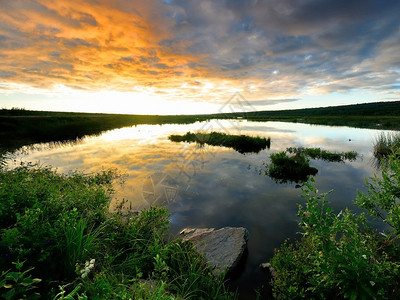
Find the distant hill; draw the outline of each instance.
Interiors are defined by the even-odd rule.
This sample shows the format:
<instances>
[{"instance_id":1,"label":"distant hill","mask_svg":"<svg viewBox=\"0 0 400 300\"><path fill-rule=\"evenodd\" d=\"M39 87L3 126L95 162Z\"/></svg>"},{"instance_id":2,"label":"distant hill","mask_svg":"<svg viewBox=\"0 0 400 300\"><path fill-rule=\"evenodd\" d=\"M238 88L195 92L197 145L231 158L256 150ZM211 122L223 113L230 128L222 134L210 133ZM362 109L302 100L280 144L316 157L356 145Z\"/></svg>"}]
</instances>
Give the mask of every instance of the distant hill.
<instances>
[{"instance_id":1,"label":"distant hill","mask_svg":"<svg viewBox=\"0 0 400 300\"><path fill-rule=\"evenodd\" d=\"M296 116L298 117L305 116L377 116L400 116L400 101L394 101L392 102L379 102L359 104L350 105L334 106L314 108L298 109L288 110L266 111L250 112L245 114L241 113L237 114L236 112L234 115L241 115L249 117L255 116L260 117Z\"/></svg>"}]
</instances>

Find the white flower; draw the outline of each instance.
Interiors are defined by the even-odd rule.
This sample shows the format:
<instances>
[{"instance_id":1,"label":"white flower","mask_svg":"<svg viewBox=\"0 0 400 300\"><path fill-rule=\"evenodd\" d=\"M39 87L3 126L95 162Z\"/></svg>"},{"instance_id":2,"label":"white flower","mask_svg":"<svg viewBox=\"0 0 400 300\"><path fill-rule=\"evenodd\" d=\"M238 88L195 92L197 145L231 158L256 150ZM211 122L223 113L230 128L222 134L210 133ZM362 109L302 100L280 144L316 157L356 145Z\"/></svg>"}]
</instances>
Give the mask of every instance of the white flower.
<instances>
[{"instance_id":1,"label":"white flower","mask_svg":"<svg viewBox=\"0 0 400 300\"><path fill-rule=\"evenodd\" d=\"M90 272L94 267L95 261L95 259L91 259L90 261L86 261L85 264L84 269L83 269L80 271L81 275L82 278L86 278Z\"/></svg>"}]
</instances>

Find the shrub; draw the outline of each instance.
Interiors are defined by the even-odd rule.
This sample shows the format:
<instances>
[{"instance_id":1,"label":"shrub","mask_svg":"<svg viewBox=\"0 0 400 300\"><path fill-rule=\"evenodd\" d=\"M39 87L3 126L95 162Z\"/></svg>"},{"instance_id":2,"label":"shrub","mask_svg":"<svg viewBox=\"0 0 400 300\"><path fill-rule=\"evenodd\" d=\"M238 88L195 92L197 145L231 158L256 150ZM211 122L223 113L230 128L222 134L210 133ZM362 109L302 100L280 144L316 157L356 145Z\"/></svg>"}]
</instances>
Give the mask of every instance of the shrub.
<instances>
[{"instance_id":1,"label":"shrub","mask_svg":"<svg viewBox=\"0 0 400 300\"><path fill-rule=\"evenodd\" d=\"M280 249L276 250L271 262L276 271L276 275L272 281L273 291L276 298L281 299L342 299L346 298L355 299L398 299L400 295L399 246L394 236L390 234L379 233L366 225L366 218L363 214L358 216L347 210L335 214L325 198L327 194L319 194L312 179L312 184L306 183L303 189L304 196L307 200L305 207L299 206L300 226L302 230L302 239L294 244L287 241ZM382 180L374 178L375 185L371 185L366 195L359 194L357 203L374 215L383 216L385 221L393 225L395 234L398 234L397 222L400 213L400 209L397 203L399 187L397 178L400 174L400 163L392 156L383 171Z\"/></svg>"}]
</instances>

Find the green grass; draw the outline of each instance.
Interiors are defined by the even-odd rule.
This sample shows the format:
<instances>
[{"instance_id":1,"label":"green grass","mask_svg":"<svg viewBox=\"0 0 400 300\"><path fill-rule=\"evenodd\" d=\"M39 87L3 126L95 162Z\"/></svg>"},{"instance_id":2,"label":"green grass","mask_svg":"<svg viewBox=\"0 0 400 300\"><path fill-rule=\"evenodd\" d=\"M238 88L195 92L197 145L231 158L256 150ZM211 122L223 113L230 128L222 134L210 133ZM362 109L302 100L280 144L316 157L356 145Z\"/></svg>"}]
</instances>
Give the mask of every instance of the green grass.
<instances>
[{"instance_id":1,"label":"green grass","mask_svg":"<svg viewBox=\"0 0 400 300\"><path fill-rule=\"evenodd\" d=\"M303 153L306 156L312 159L320 159L325 161L334 162L342 162L346 160L350 160L351 161L356 159L357 157L357 152L353 151L345 152L331 152L324 150L320 148L306 148L300 147L298 148L292 147L286 149L286 152L290 153L295 154Z\"/></svg>"},{"instance_id":2,"label":"green grass","mask_svg":"<svg viewBox=\"0 0 400 300\"><path fill-rule=\"evenodd\" d=\"M216 132L206 133L198 132L200 133L194 133L188 132L184 135L173 135L169 136L169 139L174 142L195 142L202 145L205 144L216 146L221 146L225 147L232 148L240 153L247 153L252 152L257 153L262 150L266 148L270 149L270 138L252 137L244 135L230 135L223 133Z\"/></svg>"},{"instance_id":3,"label":"green grass","mask_svg":"<svg viewBox=\"0 0 400 300\"><path fill-rule=\"evenodd\" d=\"M299 183L303 183L307 181L309 176L317 174L318 169L309 165L309 159L319 159L331 162L343 162L346 160L356 160L358 153L353 151L347 152L331 152L318 148L301 148L290 147L283 151L270 155L271 163L267 166L267 170L265 173L277 182L282 183L292 182Z\"/></svg>"},{"instance_id":4,"label":"green grass","mask_svg":"<svg viewBox=\"0 0 400 300\"><path fill-rule=\"evenodd\" d=\"M299 153L292 156L288 156L284 150L280 152L271 154L270 156L271 162L267 169L266 174L280 183L293 182L298 183L302 183L308 180L308 176L317 174L318 169L314 168L309 165L309 161L303 154Z\"/></svg>"},{"instance_id":5,"label":"green grass","mask_svg":"<svg viewBox=\"0 0 400 300\"><path fill-rule=\"evenodd\" d=\"M69 295L73 295L93 299L231 299L236 297L225 289L223 276L214 276L202 257L190 243L179 240L165 240L169 225L168 214L165 208L151 208L142 212L138 215L127 215L119 211L112 213L108 210L113 188L113 182L119 177L113 172L107 171L92 175L87 175L80 173L60 174L48 167L29 165L22 165L14 169L0 168L0 294L7 299L63 299Z\"/></svg>"},{"instance_id":6,"label":"green grass","mask_svg":"<svg viewBox=\"0 0 400 300\"><path fill-rule=\"evenodd\" d=\"M379 160L387 158L387 157L393 153L398 151L400 148L400 134L398 133L386 133L386 134L382 132L382 133L378 135L374 143L374 157L378 159Z\"/></svg>"}]
</instances>

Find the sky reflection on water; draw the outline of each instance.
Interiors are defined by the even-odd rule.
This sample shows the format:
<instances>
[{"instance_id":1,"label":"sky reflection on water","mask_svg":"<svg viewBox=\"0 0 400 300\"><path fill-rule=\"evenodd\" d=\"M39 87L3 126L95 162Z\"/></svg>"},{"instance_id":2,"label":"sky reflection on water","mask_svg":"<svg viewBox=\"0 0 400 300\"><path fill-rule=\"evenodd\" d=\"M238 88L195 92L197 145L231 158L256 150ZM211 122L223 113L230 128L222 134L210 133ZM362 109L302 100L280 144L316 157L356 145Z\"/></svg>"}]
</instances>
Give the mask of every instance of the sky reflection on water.
<instances>
[{"instance_id":1,"label":"sky reflection on water","mask_svg":"<svg viewBox=\"0 0 400 300\"><path fill-rule=\"evenodd\" d=\"M259 264L269 260L273 253L273 249L277 247L287 238L295 238L298 231L297 204L305 201L300 197L301 189L296 188L294 183L280 184L265 175L265 168L262 162L268 163L270 153L284 150L288 147L318 147L332 151L356 151L360 154L356 161L341 163L326 162L319 160L311 160L310 165L319 169L316 179L316 185L321 192L335 190L328 196L336 212L346 207L357 210L352 203L358 190L363 190L366 177L372 176L375 171L372 162L372 150L373 142L379 131L344 127L332 127L280 122L214 121L185 125L141 125L109 131L99 136L85 138L76 143L58 145L54 144L42 144L18 153L16 160L30 161L52 166L63 172L79 170L89 173L116 167L126 178L124 185L116 185L116 192L111 208L125 199L125 209L143 209L153 204L166 205L171 213L171 234L175 235L185 227L207 227L242 226L248 228L250 234L248 248L249 254L244 272L234 283L242 288L242 297L255 297L250 290L258 285L265 284L265 276L258 268ZM253 136L271 137L271 149L244 155L227 148L183 143L175 143L168 140L169 134L183 134L195 130L224 132L231 134L245 134Z\"/></svg>"}]
</instances>

